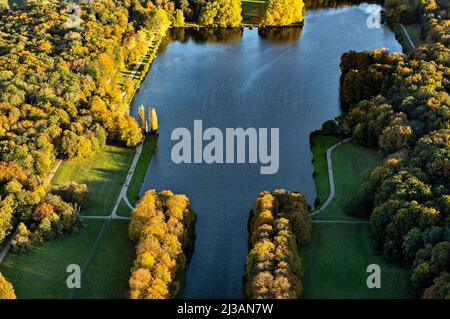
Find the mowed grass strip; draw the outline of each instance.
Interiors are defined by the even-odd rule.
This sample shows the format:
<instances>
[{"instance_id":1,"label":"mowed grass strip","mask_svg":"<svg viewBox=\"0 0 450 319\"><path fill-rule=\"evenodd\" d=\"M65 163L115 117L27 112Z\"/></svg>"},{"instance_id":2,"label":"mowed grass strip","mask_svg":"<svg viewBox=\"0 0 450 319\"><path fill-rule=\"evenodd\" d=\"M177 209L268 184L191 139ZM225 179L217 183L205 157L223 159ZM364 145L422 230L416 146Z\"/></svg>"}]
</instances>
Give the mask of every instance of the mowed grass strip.
<instances>
[{"instance_id":1,"label":"mowed grass strip","mask_svg":"<svg viewBox=\"0 0 450 319\"><path fill-rule=\"evenodd\" d=\"M410 273L398 265L387 263L381 256L376 254L371 243L368 224L334 223L319 224L313 223L312 240L310 246L300 248L300 254L303 259L305 267L304 287L303 298L407 298L414 297L413 289L410 285ZM340 221L361 220L345 215L344 206L357 191L361 182L361 174L381 164L382 160L375 151L360 146L354 142L348 142L334 149L332 156L333 168L336 190L336 194L333 200L326 210L317 215L313 219ZM325 185L328 181L327 167L325 153L327 148L338 142L327 136L315 136L312 144L316 184L323 189L318 189L319 196L328 196ZM366 271L369 264L378 264L381 268L381 289L367 289L366 281L369 274Z\"/></svg>"},{"instance_id":2,"label":"mowed grass strip","mask_svg":"<svg viewBox=\"0 0 450 319\"><path fill-rule=\"evenodd\" d=\"M146 174L152 158L157 145L158 137L157 135L149 134L146 138L143 145L142 152L137 163L135 171L127 191L127 197L132 206L137 202L143 181L144 181ZM117 213L121 216L130 216L130 210L122 201L120 205Z\"/></svg>"},{"instance_id":3,"label":"mowed grass strip","mask_svg":"<svg viewBox=\"0 0 450 319\"><path fill-rule=\"evenodd\" d=\"M309 246L299 249L305 265L304 290L302 298L388 298L413 298L414 294L410 282L410 276L409 272L397 265L388 263L381 256L374 253L367 224L313 224L312 242ZM381 289L369 289L365 283L369 275L366 271L369 264L378 264L381 269Z\"/></svg>"},{"instance_id":4,"label":"mowed grass strip","mask_svg":"<svg viewBox=\"0 0 450 319\"><path fill-rule=\"evenodd\" d=\"M95 241L104 222L103 220L86 220L87 227L83 229L78 233L46 243L25 254L19 255L10 252L0 266L0 271L13 283L18 299L27 299L34 298L44 299L67 298L71 290L67 288L66 281L68 274L66 271L68 265L75 264L82 266L89 255L91 247Z\"/></svg>"},{"instance_id":5,"label":"mowed grass strip","mask_svg":"<svg viewBox=\"0 0 450 319\"><path fill-rule=\"evenodd\" d=\"M263 14L267 1L268 0L242 0L243 18L243 22L246 23L258 23L259 17Z\"/></svg>"},{"instance_id":6,"label":"mowed grass strip","mask_svg":"<svg viewBox=\"0 0 450 319\"><path fill-rule=\"evenodd\" d=\"M84 271L82 282L82 288L75 291L74 298L93 299L120 299L127 298L129 288L128 283L130 272L135 256L134 244L128 238L128 221L118 220L114 220L109 222L100 240L97 250Z\"/></svg>"},{"instance_id":7,"label":"mowed grass strip","mask_svg":"<svg viewBox=\"0 0 450 319\"><path fill-rule=\"evenodd\" d=\"M88 159L63 161L57 172L52 180L52 185L57 185L72 181L88 185L88 203L82 209L82 215L103 216L109 216L120 193L120 190L127 174L135 153L135 149L108 145L103 152L96 156Z\"/></svg>"},{"instance_id":8,"label":"mowed grass strip","mask_svg":"<svg viewBox=\"0 0 450 319\"><path fill-rule=\"evenodd\" d=\"M327 160L326 157L326 150L341 140L337 137L334 136L316 135L311 138L311 144L313 155L313 159L315 182L317 197L319 200L319 207L325 202L329 195L330 191Z\"/></svg>"}]
</instances>

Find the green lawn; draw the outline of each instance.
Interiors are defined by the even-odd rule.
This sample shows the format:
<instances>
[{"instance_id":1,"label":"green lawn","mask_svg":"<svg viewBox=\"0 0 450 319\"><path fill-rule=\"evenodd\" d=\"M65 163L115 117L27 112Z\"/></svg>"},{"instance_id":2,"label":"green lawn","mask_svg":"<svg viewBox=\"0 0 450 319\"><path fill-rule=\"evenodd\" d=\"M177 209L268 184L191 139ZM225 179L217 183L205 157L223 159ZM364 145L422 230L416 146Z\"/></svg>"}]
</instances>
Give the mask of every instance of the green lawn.
<instances>
[{"instance_id":1,"label":"green lawn","mask_svg":"<svg viewBox=\"0 0 450 319\"><path fill-rule=\"evenodd\" d=\"M373 247L369 237L368 225L362 224L313 224L313 239L310 245L299 250L305 265L305 277L303 282L304 290L302 298L413 298L414 294L410 284L409 273L397 265L393 265L384 261L382 256L374 254ZM381 268L381 289L368 289L366 283L368 274L366 270L369 264L378 264Z\"/></svg>"},{"instance_id":2,"label":"green lawn","mask_svg":"<svg viewBox=\"0 0 450 319\"><path fill-rule=\"evenodd\" d=\"M259 18L264 10L267 0L242 0L243 16L244 23L257 23Z\"/></svg>"},{"instance_id":3,"label":"green lawn","mask_svg":"<svg viewBox=\"0 0 450 319\"><path fill-rule=\"evenodd\" d=\"M130 270L135 258L134 244L128 238L128 221L116 220L108 222L94 255L88 262L84 275L81 289L76 291L73 295L74 298L106 299L116 299L127 298L128 287L128 282L130 275Z\"/></svg>"},{"instance_id":4,"label":"green lawn","mask_svg":"<svg viewBox=\"0 0 450 319\"><path fill-rule=\"evenodd\" d=\"M104 222L100 220L86 220L87 227L78 233L42 245L25 254L19 255L10 252L0 266L0 270L12 283L19 299L38 298L69 298L70 292L66 285L66 279L68 275L66 271L67 266L71 264L77 264L82 266L90 253L90 248L95 241Z\"/></svg>"},{"instance_id":5,"label":"green lawn","mask_svg":"<svg viewBox=\"0 0 450 319\"><path fill-rule=\"evenodd\" d=\"M305 267L304 289L303 298L405 298L414 297L413 290L410 286L409 272L399 266L385 262L381 256L375 254L369 235L368 224L360 223L313 223L312 242L309 246L300 249L300 254L303 258ZM382 160L375 151L360 146L352 141L335 148L332 157L336 191L334 199L326 210L315 216L313 220L352 221L362 221L345 214L343 207L357 191L360 183L360 176L365 171L381 164ZM337 138L325 136L315 136L312 141L312 147L314 159L315 176L318 195L322 202L327 198L329 192L327 167L325 154L326 149L337 142ZM381 289L368 289L366 285L367 276L366 269L369 264L378 264L381 268Z\"/></svg>"},{"instance_id":6,"label":"green lawn","mask_svg":"<svg viewBox=\"0 0 450 319\"><path fill-rule=\"evenodd\" d=\"M56 185L71 181L87 184L88 188L88 204L82 210L82 215L105 216L110 215L113 208L134 156L136 150L128 148L113 146L107 146L105 150L100 154L92 158L81 160L77 160L63 161L52 181L52 185Z\"/></svg>"},{"instance_id":7,"label":"green lawn","mask_svg":"<svg viewBox=\"0 0 450 319\"><path fill-rule=\"evenodd\" d=\"M382 164L382 160L374 150L368 149L360 146L355 142L348 142L335 149L332 155L333 166L335 186L336 193L332 201L325 211L316 216L315 219L324 220L357 220L357 219L347 215L343 208L357 191L361 182L361 174L364 172ZM327 165L321 165L321 159L317 164L322 166L314 168L317 173L316 180L319 180L315 183L322 185L324 183L329 185L328 179ZM327 185L328 189L325 198L328 198L329 188ZM318 147L324 148L322 145ZM330 145L327 142L326 146Z\"/></svg>"},{"instance_id":8,"label":"green lawn","mask_svg":"<svg viewBox=\"0 0 450 319\"><path fill-rule=\"evenodd\" d=\"M406 25L405 27L411 39L416 46L420 45L423 41L422 38L422 34L420 26L418 24L414 24L412 25Z\"/></svg>"},{"instance_id":9,"label":"green lawn","mask_svg":"<svg viewBox=\"0 0 450 319\"><path fill-rule=\"evenodd\" d=\"M21 299L37 298L41 299L96 298L118 299L127 297L128 283L131 268L135 255L133 243L128 239L128 221L90 220L86 221L87 227L77 234L53 241L34 249L29 253L21 255L10 253L0 267L0 271L11 281L16 291L17 297ZM69 264L78 264L82 270L81 289L69 290L66 285L67 274L66 269Z\"/></svg>"}]
</instances>

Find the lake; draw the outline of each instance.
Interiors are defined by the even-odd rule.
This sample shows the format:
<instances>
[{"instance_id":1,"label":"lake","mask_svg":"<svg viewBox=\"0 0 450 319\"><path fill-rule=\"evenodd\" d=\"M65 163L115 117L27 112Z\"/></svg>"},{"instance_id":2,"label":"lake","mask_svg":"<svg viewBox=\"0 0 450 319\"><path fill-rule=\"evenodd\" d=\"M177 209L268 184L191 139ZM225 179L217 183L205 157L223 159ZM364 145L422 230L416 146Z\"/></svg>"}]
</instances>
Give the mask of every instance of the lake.
<instances>
[{"instance_id":1,"label":"lake","mask_svg":"<svg viewBox=\"0 0 450 319\"><path fill-rule=\"evenodd\" d=\"M188 195L198 216L194 255L188 268L183 298L243 298L242 280L248 246L247 223L252 206L259 192L281 188L301 191L312 206L316 197L309 144L309 133L320 128L323 122L340 114L339 96L340 56L350 50L367 50L385 47L392 51L402 50L388 26L370 29L366 24L372 7L362 4L352 7L312 10L307 12L303 29L285 29L260 32L256 29L195 31L179 30L161 50L133 102L132 113L136 115L139 105L154 106L158 111L160 137L158 146L140 193L153 188L160 190L167 189ZM272 175L260 175L260 164L175 164L171 158L171 151L176 142L170 139L173 129L184 127L193 132L194 120L202 120L204 128L215 127L225 132L225 128L279 128L279 171Z\"/></svg>"}]
</instances>

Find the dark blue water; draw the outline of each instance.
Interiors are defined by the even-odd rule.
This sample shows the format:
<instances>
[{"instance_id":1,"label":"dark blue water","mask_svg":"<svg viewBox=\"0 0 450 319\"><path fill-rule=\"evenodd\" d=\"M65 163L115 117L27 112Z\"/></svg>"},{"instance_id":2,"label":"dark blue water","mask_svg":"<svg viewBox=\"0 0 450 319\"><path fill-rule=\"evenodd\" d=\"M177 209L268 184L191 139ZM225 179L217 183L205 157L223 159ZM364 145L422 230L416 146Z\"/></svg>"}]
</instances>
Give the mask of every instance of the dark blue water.
<instances>
[{"instance_id":1,"label":"dark blue water","mask_svg":"<svg viewBox=\"0 0 450 319\"><path fill-rule=\"evenodd\" d=\"M296 29L258 33L257 29L228 33L190 34L182 31L177 35L181 41L174 40L159 54L133 103L134 115L138 105L155 106L158 112L160 129L159 145L149 169L141 192L154 188L160 190L167 189L188 195L198 216L195 251L189 267L183 296L187 298L243 298L242 279L247 251L247 220L252 206L259 191L283 188L303 192L309 203L313 203L315 196L309 141L310 132L320 128L323 122L340 114L338 95L340 56L348 50L364 50L385 47L393 51L402 51L389 28L369 29L366 24L369 12L367 4L354 7L308 11L303 31ZM173 164L170 151L175 143L169 139L174 128L185 127L193 131L193 121L201 118L204 127L233 128L280 128L280 168L276 175L260 175L259 164Z\"/></svg>"}]
</instances>

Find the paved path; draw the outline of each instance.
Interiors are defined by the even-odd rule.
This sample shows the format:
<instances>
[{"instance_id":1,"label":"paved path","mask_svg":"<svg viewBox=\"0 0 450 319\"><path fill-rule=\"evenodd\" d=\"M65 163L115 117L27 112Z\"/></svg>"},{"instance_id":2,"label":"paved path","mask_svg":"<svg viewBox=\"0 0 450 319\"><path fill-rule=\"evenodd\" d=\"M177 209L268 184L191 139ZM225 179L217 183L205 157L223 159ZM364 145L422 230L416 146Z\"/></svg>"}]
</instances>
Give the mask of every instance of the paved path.
<instances>
[{"instance_id":1,"label":"paved path","mask_svg":"<svg viewBox=\"0 0 450 319\"><path fill-rule=\"evenodd\" d=\"M0 264L2 263L8 252L11 247L12 241L15 236L15 234L12 234L6 243L3 248L0 252Z\"/></svg>"},{"instance_id":2,"label":"paved path","mask_svg":"<svg viewBox=\"0 0 450 319\"><path fill-rule=\"evenodd\" d=\"M45 180L44 185L45 186L49 185L54 176L58 170L63 160L57 159L51 171L48 175Z\"/></svg>"},{"instance_id":3,"label":"paved path","mask_svg":"<svg viewBox=\"0 0 450 319\"><path fill-rule=\"evenodd\" d=\"M351 138L347 138L335 144L329 148L328 148L326 152L328 171L330 189L330 193L327 199L323 205L319 208L312 212L311 216L319 215L318 214L326 209L333 199L335 195L335 187L333 171L332 160L332 153L334 149L343 144L348 142L352 139Z\"/></svg>"},{"instance_id":4,"label":"paved path","mask_svg":"<svg viewBox=\"0 0 450 319\"><path fill-rule=\"evenodd\" d=\"M415 46L414 43L410 37L409 34L403 24L399 23L399 24L403 31L409 43L413 50L414 48L415 50Z\"/></svg>"}]
</instances>

